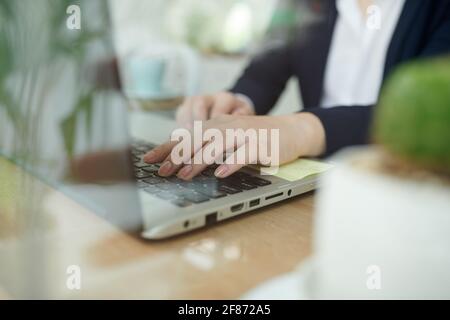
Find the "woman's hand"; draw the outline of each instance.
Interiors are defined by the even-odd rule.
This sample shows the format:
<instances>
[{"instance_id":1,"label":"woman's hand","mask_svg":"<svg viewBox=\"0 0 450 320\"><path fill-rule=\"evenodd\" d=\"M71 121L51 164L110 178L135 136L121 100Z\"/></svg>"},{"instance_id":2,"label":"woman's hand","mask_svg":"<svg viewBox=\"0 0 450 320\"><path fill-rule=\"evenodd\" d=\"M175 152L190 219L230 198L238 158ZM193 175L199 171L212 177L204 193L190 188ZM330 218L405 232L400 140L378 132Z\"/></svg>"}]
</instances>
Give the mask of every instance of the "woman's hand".
<instances>
[{"instance_id":1,"label":"woman's hand","mask_svg":"<svg viewBox=\"0 0 450 320\"><path fill-rule=\"evenodd\" d=\"M175 174L181 179L190 180L212 164L210 159L205 159L203 155L212 153L205 151L214 149L220 152L214 152L215 160L223 160L223 156L227 154L226 161L221 162L214 174L219 178L226 178L247 164L261 163L265 165L278 165L290 162L302 156L319 156L325 148L325 134L320 120L314 115L307 113L299 113L290 115L276 116L239 116L223 115L203 123L203 130L200 144L195 144L194 130L190 131L191 147L187 153L179 155L180 145L184 141L171 141L157 147L144 156L144 161L151 163L162 163L158 173L162 176L169 176ZM237 133L236 138L231 141L217 141L213 140L203 141L203 134L209 129L215 129L225 138L227 134L227 129L232 129ZM257 132L261 129L267 129L267 135L257 134L256 146L251 144L242 133L251 128ZM274 162L267 163L267 158L261 159L259 151L264 148ZM244 161L230 161L240 159L238 153L244 149ZM272 135L270 130L278 130L279 136ZM249 152L252 147L256 147L257 152ZM269 154L275 150L278 154ZM198 159L203 159L199 163Z\"/></svg>"},{"instance_id":2,"label":"woman's hand","mask_svg":"<svg viewBox=\"0 0 450 320\"><path fill-rule=\"evenodd\" d=\"M194 121L203 121L217 118L218 116L227 114L234 115L255 115L251 102L243 96L234 94L229 92L220 92L213 95L207 95L191 97L187 98L178 109L176 115L176 120L179 125L188 129L191 129Z\"/></svg>"}]
</instances>

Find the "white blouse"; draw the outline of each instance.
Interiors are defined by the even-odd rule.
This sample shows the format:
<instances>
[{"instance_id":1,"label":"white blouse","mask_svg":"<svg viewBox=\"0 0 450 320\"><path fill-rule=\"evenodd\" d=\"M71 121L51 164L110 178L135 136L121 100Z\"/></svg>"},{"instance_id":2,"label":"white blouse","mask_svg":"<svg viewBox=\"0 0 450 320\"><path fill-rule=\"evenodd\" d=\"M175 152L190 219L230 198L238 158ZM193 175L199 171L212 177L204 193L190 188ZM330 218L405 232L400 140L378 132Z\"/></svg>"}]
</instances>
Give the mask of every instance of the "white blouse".
<instances>
[{"instance_id":1,"label":"white blouse","mask_svg":"<svg viewBox=\"0 0 450 320\"><path fill-rule=\"evenodd\" d=\"M386 56L390 42L403 8L405 0L373 0L373 5L369 6L366 16L361 10L357 0L337 0L337 6L338 14L325 72L324 85L324 93L321 104L324 107L363 105L371 105L377 102L382 81Z\"/></svg>"}]
</instances>

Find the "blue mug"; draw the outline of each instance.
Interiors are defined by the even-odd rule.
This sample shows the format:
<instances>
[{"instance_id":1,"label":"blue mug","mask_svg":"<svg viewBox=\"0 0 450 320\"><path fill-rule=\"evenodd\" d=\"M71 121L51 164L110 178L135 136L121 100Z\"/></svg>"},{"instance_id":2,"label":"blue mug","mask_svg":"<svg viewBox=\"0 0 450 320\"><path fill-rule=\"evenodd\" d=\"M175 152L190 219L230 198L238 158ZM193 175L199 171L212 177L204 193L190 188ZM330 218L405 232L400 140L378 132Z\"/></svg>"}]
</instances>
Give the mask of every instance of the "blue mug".
<instances>
[{"instance_id":1,"label":"blue mug","mask_svg":"<svg viewBox=\"0 0 450 320\"><path fill-rule=\"evenodd\" d=\"M167 62L165 58L161 57L131 57L128 62L128 90L131 95L140 98L153 98L164 94L164 90L163 85Z\"/></svg>"},{"instance_id":2,"label":"blue mug","mask_svg":"<svg viewBox=\"0 0 450 320\"><path fill-rule=\"evenodd\" d=\"M140 48L139 52L130 54L125 61L126 76L124 85L127 95L133 98L144 99L171 99L177 97L191 96L198 93L199 79L200 74L199 72L200 66L198 57L195 51L188 47L184 46L155 46L145 48Z\"/></svg>"}]
</instances>

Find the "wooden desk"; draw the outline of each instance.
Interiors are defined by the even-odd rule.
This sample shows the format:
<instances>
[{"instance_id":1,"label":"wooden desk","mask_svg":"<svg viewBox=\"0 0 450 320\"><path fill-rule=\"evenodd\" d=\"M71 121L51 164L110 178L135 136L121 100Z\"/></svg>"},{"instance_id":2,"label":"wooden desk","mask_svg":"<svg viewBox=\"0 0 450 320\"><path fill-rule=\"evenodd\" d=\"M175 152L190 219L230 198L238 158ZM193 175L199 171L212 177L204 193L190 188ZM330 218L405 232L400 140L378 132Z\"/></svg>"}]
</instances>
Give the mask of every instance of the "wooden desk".
<instances>
[{"instance_id":1,"label":"wooden desk","mask_svg":"<svg viewBox=\"0 0 450 320\"><path fill-rule=\"evenodd\" d=\"M57 191L47 188L46 194L41 203L52 218L51 225L47 234L48 246L46 255L49 261L48 277L51 281L51 297L61 298L156 299L229 299L238 298L248 290L262 282L280 274L293 270L311 251L311 232L313 205L313 195L309 194L275 205L215 226L168 240L156 242L145 241L123 232L117 229L86 209ZM82 274L82 288L78 291L71 291L66 288L66 267L74 264L80 266ZM0 159L0 171L5 170L20 173L17 168ZM0 181L0 193L10 189L4 182ZM0 244L6 240L0 238Z\"/></svg>"}]
</instances>

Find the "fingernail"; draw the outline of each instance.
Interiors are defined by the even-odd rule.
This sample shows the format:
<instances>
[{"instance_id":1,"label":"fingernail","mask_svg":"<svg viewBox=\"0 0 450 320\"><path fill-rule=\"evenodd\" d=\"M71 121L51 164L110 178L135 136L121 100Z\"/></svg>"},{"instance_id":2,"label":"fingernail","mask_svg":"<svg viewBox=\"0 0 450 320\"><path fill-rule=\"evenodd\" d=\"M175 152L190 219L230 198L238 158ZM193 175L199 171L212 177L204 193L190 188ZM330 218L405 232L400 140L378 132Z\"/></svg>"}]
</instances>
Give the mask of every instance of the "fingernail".
<instances>
[{"instance_id":1,"label":"fingernail","mask_svg":"<svg viewBox=\"0 0 450 320\"><path fill-rule=\"evenodd\" d=\"M225 177L225 176L229 170L227 166L220 166L220 167L216 169L215 174L215 176L221 178Z\"/></svg>"},{"instance_id":2,"label":"fingernail","mask_svg":"<svg viewBox=\"0 0 450 320\"><path fill-rule=\"evenodd\" d=\"M172 163L169 161L165 161L162 165L159 170L159 174L164 175L169 175L172 168Z\"/></svg>"},{"instance_id":3,"label":"fingernail","mask_svg":"<svg viewBox=\"0 0 450 320\"><path fill-rule=\"evenodd\" d=\"M146 155L145 153L144 160L146 162L152 162L156 160L156 152L152 151L149 151Z\"/></svg>"},{"instance_id":4,"label":"fingernail","mask_svg":"<svg viewBox=\"0 0 450 320\"><path fill-rule=\"evenodd\" d=\"M181 178L185 178L189 177L189 176L191 173L193 169L192 165L188 165L186 166L181 170L180 171L178 174L179 177Z\"/></svg>"}]
</instances>

